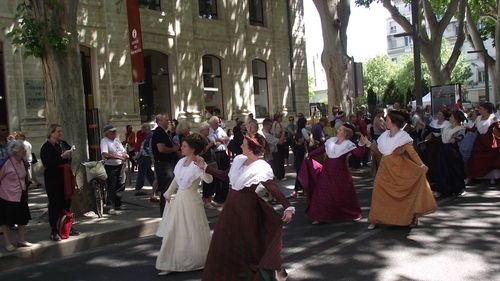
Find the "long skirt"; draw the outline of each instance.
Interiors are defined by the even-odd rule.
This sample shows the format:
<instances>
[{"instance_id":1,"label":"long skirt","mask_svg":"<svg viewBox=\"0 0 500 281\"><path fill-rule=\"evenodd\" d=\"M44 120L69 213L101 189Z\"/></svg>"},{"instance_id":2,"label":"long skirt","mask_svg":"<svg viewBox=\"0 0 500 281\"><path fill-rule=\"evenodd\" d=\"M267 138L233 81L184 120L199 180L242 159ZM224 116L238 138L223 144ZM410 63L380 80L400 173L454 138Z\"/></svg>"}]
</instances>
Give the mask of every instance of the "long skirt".
<instances>
[{"instance_id":1,"label":"long skirt","mask_svg":"<svg viewBox=\"0 0 500 281\"><path fill-rule=\"evenodd\" d=\"M220 215L218 223L213 234L202 280L207 281L251 281L266 280L277 270L281 269L282 263L280 254L282 247L282 224L280 218L273 208L255 194L255 186L238 191L230 189L224 208Z\"/></svg>"},{"instance_id":2,"label":"long skirt","mask_svg":"<svg viewBox=\"0 0 500 281\"><path fill-rule=\"evenodd\" d=\"M368 222L374 224L383 224L405 226L410 225L414 218L436 211L437 206L425 174L419 165L410 160L405 154L400 154L395 153L383 157L375 180L371 206ZM411 144L407 144L406 149L410 149Z\"/></svg>"},{"instance_id":3,"label":"long skirt","mask_svg":"<svg viewBox=\"0 0 500 281\"><path fill-rule=\"evenodd\" d=\"M363 216L361 211L353 184L352 177L348 169L346 159L347 153L337 158L327 158L324 163L321 172L318 176L317 181L314 185L309 185L307 191L309 203L305 213L312 219L320 221L339 221L357 219Z\"/></svg>"},{"instance_id":4,"label":"long skirt","mask_svg":"<svg viewBox=\"0 0 500 281\"><path fill-rule=\"evenodd\" d=\"M465 170L464 165L460 151L458 146L455 142L455 144L444 144L441 146L438 169L439 175L435 189L437 191L444 195L448 195L459 194L465 189L465 185L464 181L465 177Z\"/></svg>"},{"instance_id":5,"label":"long skirt","mask_svg":"<svg viewBox=\"0 0 500 281\"><path fill-rule=\"evenodd\" d=\"M496 178L500 173L500 165L500 139L492 133L495 127L500 127L500 122L497 123L491 125L487 133L478 135L474 143L471 156L467 164L467 176L471 178L478 178L490 176L490 178Z\"/></svg>"},{"instance_id":6,"label":"long skirt","mask_svg":"<svg viewBox=\"0 0 500 281\"><path fill-rule=\"evenodd\" d=\"M13 202L5 200L0 197L0 225L14 226L15 224L20 225L27 225L29 220L31 219L30 213L27 201L27 195L23 194L20 202Z\"/></svg>"}]
</instances>

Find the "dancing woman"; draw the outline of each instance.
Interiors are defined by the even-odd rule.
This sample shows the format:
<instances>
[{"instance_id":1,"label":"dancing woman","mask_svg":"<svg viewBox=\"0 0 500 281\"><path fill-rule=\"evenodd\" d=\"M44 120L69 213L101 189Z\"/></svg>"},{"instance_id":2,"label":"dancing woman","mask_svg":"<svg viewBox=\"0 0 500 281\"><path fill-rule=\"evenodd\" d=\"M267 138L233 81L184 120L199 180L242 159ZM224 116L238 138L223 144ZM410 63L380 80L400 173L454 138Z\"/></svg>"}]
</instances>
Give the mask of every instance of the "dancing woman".
<instances>
[{"instance_id":1,"label":"dancing woman","mask_svg":"<svg viewBox=\"0 0 500 281\"><path fill-rule=\"evenodd\" d=\"M496 117L494 113L495 109L493 103L485 102L479 106L479 110L480 116L478 116L472 129L473 131L477 131L478 134L473 146L472 152L468 163L467 164L467 179L480 178L490 179L490 184L495 184L496 179L500 178L500 122Z\"/></svg>"},{"instance_id":2,"label":"dancing woman","mask_svg":"<svg viewBox=\"0 0 500 281\"><path fill-rule=\"evenodd\" d=\"M161 271L157 275L165 275L173 271L179 272L198 270L203 268L208 252L211 237L208 222L201 197L198 191L200 180L210 183L213 179L211 175L206 174L199 166L195 165L194 159L204 150L204 143L202 137L198 134L193 134L183 138L181 147L181 151L184 157L177 162L174 171L174 178L167 191L163 195L166 199L167 203L163 213L163 217L157 232L157 236L163 237L160 251L156 263L156 268ZM173 194L176 194L174 201L170 199Z\"/></svg>"},{"instance_id":3,"label":"dancing woman","mask_svg":"<svg viewBox=\"0 0 500 281\"><path fill-rule=\"evenodd\" d=\"M381 135L377 141L378 145L371 144L365 136L361 136L360 145L365 144L374 153L383 155L380 165L375 178L371 207L368 220L370 224L368 229L374 229L377 224L381 224L405 226L416 226L418 222L418 217L435 211L437 206L428 182L426 178L427 167L424 164L414 149L412 144L413 140L403 129L409 116L405 113L397 111L391 111L388 115L386 123L388 130Z\"/></svg>"},{"instance_id":4,"label":"dancing woman","mask_svg":"<svg viewBox=\"0 0 500 281\"><path fill-rule=\"evenodd\" d=\"M465 185L464 181L465 177L465 171L463 159L458 146L459 142L463 140L465 132L465 127L461 125L465 118L464 114L460 111L453 111L450 117L450 125L443 128L441 132L441 136L443 144L439 152L439 162L437 167L439 176L436 183L434 195L437 197L462 194L465 189Z\"/></svg>"},{"instance_id":5,"label":"dancing woman","mask_svg":"<svg viewBox=\"0 0 500 281\"><path fill-rule=\"evenodd\" d=\"M287 223L291 221L295 209L290 205L273 180L274 175L269 164L260 158L264 151L263 144L257 138L246 135L242 147L243 154L235 157L229 172L218 170L203 163L201 158L197 158L196 164L204 168L206 172L221 180L231 182L231 188L213 235L202 279L206 281L263 280L273 280L277 271L278 280L282 280L286 274L282 268L281 254L282 244L282 221ZM262 184L285 209L282 219L278 217L274 209L258 196L255 189Z\"/></svg>"},{"instance_id":6,"label":"dancing woman","mask_svg":"<svg viewBox=\"0 0 500 281\"><path fill-rule=\"evenodd\" d=\"M337 128L337 137L330 138L320 147L309 153L307 161L312 161L310 157L315 157L321 155L326 152L327 157L323 164L322 169L318 176L315 184L303 183L308 199L308 206L305 213L313 220L313 224L318 224L319 222L349 220L358 220L362 218L362 214L352 180L352 176L350 172L346 160L350 154L360 158L365 152L365 147L357 147L354 143L349 140L353 134L353 130L345 124ZM312 165L304 165L304 167L312 167Z\"/></svg>"}]
</instances>

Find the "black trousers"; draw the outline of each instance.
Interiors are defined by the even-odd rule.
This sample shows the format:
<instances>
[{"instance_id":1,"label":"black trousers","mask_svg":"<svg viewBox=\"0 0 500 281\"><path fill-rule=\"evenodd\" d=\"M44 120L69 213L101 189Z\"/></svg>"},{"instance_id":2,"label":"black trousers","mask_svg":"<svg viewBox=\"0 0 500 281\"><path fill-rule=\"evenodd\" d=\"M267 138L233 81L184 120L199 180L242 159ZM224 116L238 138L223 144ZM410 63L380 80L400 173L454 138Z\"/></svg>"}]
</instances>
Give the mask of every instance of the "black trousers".
<instances>
[{"instance_id":1,"label":"black trousers","mask_svg":"<svg viewBox=\"0 0 500 281\"><path fill-rule=\"evenodd\" d=\"M71 204L71 200L65 200L64 195L64 191L63 186L55 186L47 185L46 189L48 200L48 209L49 221L51 228L53 232L57 232L57 222L59 218L62 209L63 210L70 211Z\"/></svg>"},{"instance_id":2,"label":"black trousers","mask_svg":"<svg viewBox=\"0 0 500 281\"><path fill-rule=\"evenodd\" d=\"M272 154L273 158L271 162L271 166L276 179L280 180L284 178L285 177L285 173L284 162L283 153L279 152L273 152Z\"/></svg>"},{"instance_id":3,"label":"black trousers","mask_svg":"<svg viewBox=\"0 0 500 281\"><path fill-rule=\"evenodd\" d=\"M167 190L171 183L174 177L174 173L173 172L176 164L173 160L171 161L155 161L154 165L155 169L156 179L157 177L158 186L157 191L161 193L160 198L160 216L162 216L166 204L166 200L163 195Z\"/></svg>"},{"instance_id":4,"label":"black trousers","mask_svg":"<svg viewBox=\"0 0 500 281\"><path fill-rule=\"evenodd\" d=\"M215 178L213 180L213 187L215 190L215 194L214 201L218 203L224 203L227 197L227 196L229 189L229 184L230 183L221 181ZM230 161L229 157L226 152L227 151L216 151L215 154L215 160L217 164L219 170L228 170L230 167Z\"/></svg>"},{"instance_id":5,"label":"black trousers","mask_svg":"<svg viewBox=\"0 0 500 281\"><path fill-rule=\"evenodd\" d=\"M122 169L123 165L118 165L114 166L110 165L105 165L105 169L108 177L107 182L107 205L113 204L115 208L120 207L121 205L121 196L118 195L118 192L125 190L125 184L124 173L122 173Z\"/></svg>"}]
</instances>

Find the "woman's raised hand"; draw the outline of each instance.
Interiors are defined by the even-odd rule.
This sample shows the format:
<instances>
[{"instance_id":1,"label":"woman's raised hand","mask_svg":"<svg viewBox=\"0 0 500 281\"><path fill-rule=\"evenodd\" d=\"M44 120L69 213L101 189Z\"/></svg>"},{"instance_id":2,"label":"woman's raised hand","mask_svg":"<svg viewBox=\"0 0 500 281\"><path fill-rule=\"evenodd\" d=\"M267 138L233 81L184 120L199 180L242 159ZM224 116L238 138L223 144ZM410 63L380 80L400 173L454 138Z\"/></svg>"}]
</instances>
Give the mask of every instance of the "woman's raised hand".
<instances>
[{"instance_id":1,"label":"woman's raised hand","mask_svg":"<svg viewBox=\"0 0 500 281\"><path fill-rule=\"evenodd\" d=\"M282 220L283 222L288 223L292 220L293 212L294 211L285 211L283 215Z\"/></svg>"},{"instance_id":2,"label":"woman's raised hand","mask_svg":"<svg viewBox=\"0 0 500 281\"><path fill-rule=\"evenodd\" d=\"M206 165L203 158L200 156L196 156L193 160L193 161L195 164L196 165L202 169L204 169Z\"/></svg>"},{"instance_id":3,"label":"woman's raised hand","mask_svg":"<svg viewBox=\"0 0 500 281\"><path fill-rule=\"evenodd\" d=\"M359 144L362 146L364 146L368 144L369 142L366 136L362 135L360 137Z\"/></svg>"}]
</instances>

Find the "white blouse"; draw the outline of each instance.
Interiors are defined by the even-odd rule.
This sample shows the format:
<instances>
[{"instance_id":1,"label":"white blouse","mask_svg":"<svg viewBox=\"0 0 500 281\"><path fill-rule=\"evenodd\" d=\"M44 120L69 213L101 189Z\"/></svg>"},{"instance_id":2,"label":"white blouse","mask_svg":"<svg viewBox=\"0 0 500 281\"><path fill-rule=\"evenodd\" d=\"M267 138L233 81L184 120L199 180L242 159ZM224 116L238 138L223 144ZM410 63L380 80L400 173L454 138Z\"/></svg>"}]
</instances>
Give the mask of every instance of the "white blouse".
<instances>
[{"instance_id":1,"label":"white blouse","mask_svg":"<svg viewBox=\"0 0 500 281\"><path fill-rule=\"evenodd\" d=\"M475 122L475 125L477 129L480 134L486 134L490 126L494 123L498 121L498 120L494 114L489 114L491 115L487 118L489 119L483 120L482 121L481 116L478 116Z\"/></svg>"},{"instance_id":2,"label":"white blouse","mask_svg":"<svg viewBox=\"0 0 500 281\"><path fill-rule=\"evenodd\" d=\"M403 130L398 131L395 135L391 137L390 134L389 136L390 131L385 131L377 140L378 148L381 153L385 156L392 154L395 149L406 144L413 142L413 140L407 132Z\"/></svg>"},{"instance_id":3,"label":"white blouse","mask_svg":"<svg viewBox=\"0 0 500 281\"><path fill-rule=\"evenodd\" d=\"M349 140L344 140L342 143L338 144L336 143L338 139L337 137L333 137L328 139L325 143L325 151L329 158L337 158L355 149L356 149L356 145L352 142Z\"/></svg>"}]
</instances>

